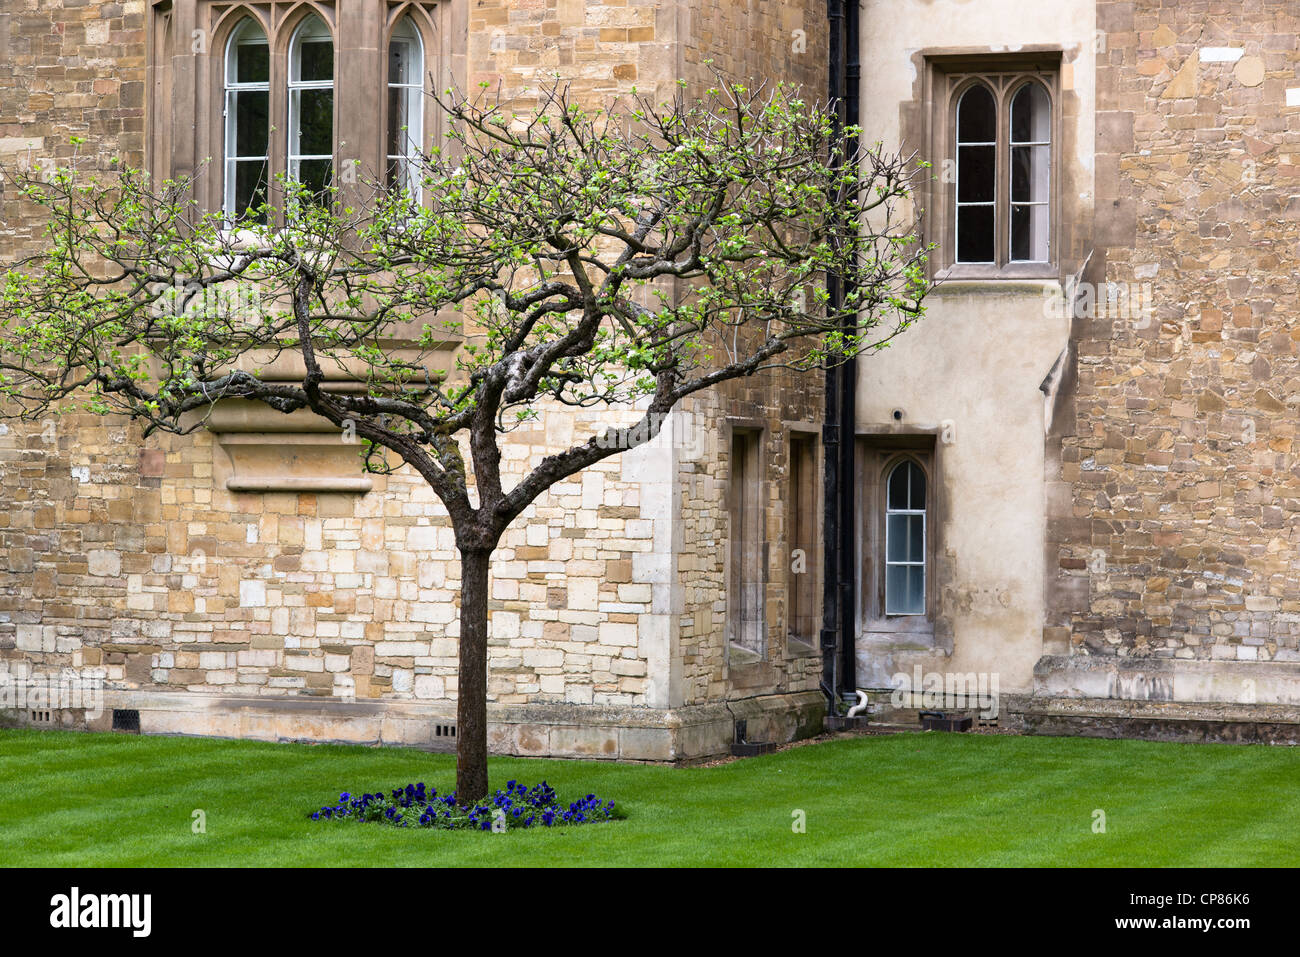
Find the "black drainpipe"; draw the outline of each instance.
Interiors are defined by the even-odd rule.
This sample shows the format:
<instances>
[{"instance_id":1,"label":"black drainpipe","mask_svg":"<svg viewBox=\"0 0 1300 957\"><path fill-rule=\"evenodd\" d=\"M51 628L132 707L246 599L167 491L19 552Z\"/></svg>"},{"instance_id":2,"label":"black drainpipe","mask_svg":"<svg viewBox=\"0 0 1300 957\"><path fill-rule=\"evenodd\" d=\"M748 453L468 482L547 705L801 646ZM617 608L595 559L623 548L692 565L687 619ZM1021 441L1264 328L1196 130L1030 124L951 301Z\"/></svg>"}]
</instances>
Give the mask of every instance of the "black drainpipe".
<instances>
[{"instance_id":1,"label":"black drainpipe","mask_svg":"<svg viewBox=\"0 0 1300 957\"><path fill-rule=\"evenodd\" d=\"M833 708L839 693L856 690L854 625L855 543L854 482L856 362L851 360L826 370L823 439L824 457L824 609L821 645L823 660L822 689ZM857 83L859 68L856 1L826 0L829 29L828 100L842 123L857 123L858 103ZM830 308L835 309L845 300L840 276L827 276Z\"/></svg>"},{"instance_id":2,"label":"black drainpipe","mask_svg":"<svg viewBox=\"0 0 1300 957\"><path fill-rule=\"evenodd\" d=\"M843 398L840 408L841 424L841 473L840 488L841 542L840 551L842 600L840 606L843 662L841 678L842 691L856 691L856 621L857 553L856 468L856 388L858 376L856 359L850 359L843 367L841 378ZM860 69L859 36L859 2L850 0L845 5L845 81L843 91L846 125L855 126L859 123L859 91ZM850 144L850 155L855 155L859 140L855 137ZM856 323L846 318L845 327L851 329Z\"/></svg>"}]
</instances>

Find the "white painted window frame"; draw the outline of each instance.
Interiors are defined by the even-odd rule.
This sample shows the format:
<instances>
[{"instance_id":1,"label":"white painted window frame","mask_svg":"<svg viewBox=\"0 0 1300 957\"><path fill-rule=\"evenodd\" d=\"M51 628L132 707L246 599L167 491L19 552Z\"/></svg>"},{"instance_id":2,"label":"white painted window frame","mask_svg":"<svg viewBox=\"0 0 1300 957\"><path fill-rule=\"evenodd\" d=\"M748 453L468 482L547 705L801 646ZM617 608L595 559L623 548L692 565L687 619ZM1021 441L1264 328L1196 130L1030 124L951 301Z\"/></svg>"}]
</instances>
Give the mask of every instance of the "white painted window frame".
<instances>
[{"instance_id":1,"label":"white painted window frame","mask_svg":"<svg viewBox=\"0 0 1300 957\"><path fill-rule=\"evenodd\" d=\"M233 79L236 75L235 67L238 46L269 46L269 40L259 24L249 17L233 31L227 41L224 59L223 96L224 143L223 148L223 211L228 229L236 229L235 209L236 170L239 163L262 162L267 170L269 188L270 148L269 112L268 117L268 141L263 155L249 157L234 155L237 145L237 119L236 98L240 92L265 92L270 103L270 74L266 81L241 83ZM248 35L255 32L261 39L245 39Z\"/></svg>"},{"instance_id":2,"label":"white painted window frame","mask_svg":"<svg viewBox=\"0 0 1300 957\"><path fill-rule=\"evenodd\" d=\"M927 504L930 491L929 477L919 464L909 458L898 462L890 470L885 479L884 487L885 503L885 543L884 560L886 583L884 590L884 615L894 617L925 616L928 599L928 509L925 504L919 509L895 509L889 505L889 485L898 470L909 466L920 471L925 481L925 497ZM888 576L890 567L921 567L921 612L894 611L889 606ZM920 516L922 533L921 540L921 559L917 561L890 561L890 517L895 515ZM912 499L910 480L908 486L908 500Z\"/></svg>"},{"instance_id":3,"label":"white painted window frame","mask_svg":"<svg viewBox=\"0 0 1300 957\"><path fill-rule=\"evenodd\" d=\"M954 143L954 174L955 178L954 199L954 262L963 265L991 265L997 262L997 206L999 194L999 178L1000 166L996 134L998 117L996 94L982 83L973 83L958 99L955 116ZM994 151L994 170L993 197L990 201L961 202L961 156L963 147L992 147ZM961 249L960 236L961 211L964 207L990 207L994 212L993 225L993 244L994 258L990 260L962 260L958 258ZM978 89L992 100L995 137L994 141L962 141L961 136L961 111L967 96Z\"/></svg>"},{"instance_id":4,"label":"white painted window frame","mask_svg":"<svg viewBox=\"0 0 1300 957\"><path fill-rule=\"evenodd\" d=\"M1051 132L1054 120L1052 95L1038 80L1031 78L1022 82L1012 90L1008 103L1008 151L1007 160L1008 178L1007 215L1008 219L1007 238L1007 261L1011 263L1048 263L1052 261L1052 173L1053 162ZM1016 148L1047 146L1047 198L1043 200L1018 202L1013 195L1014 181L1011 176ZM1013 252L1015 243L1014 231L1014 209L1019 206L1041 206L1047 208L1048 221L1047 228L1047 255L1041 259L1016 259ZM1014 137L1014 121L1015 101L1029 86L1036 86L1043 95L1047 112L1047 123L1048 139L1039 141L1017 141Z\"/></svg>"},{"instance_id":5,"label":"white painted window frame","mask_svg":"<svg viewBox=\"0 0 1300 957\"><path fill-rule=\"evenodd\" d=\"M407 14L399 21L390 38L390 56L393 42L413 42L415 54L405 82L397 83L387 78L387 91L401 90L406 99L408 123L403 136L406 146L405 153L385 155L388 163L400 162L406 188L415 204L421 203L422 185L419 177L414 175L415 163L423 144L424 130L424 82L426 58L424 41L420 30ZM394 117L388 116L387 122L391 128L396 121ZM389 140L385 130L385 144ZM402 31L406 31L408 35L402 35Z\"/></svg>"},{"instance_id":6,"label":"white painted window frame","mask_svg":"<svg viewBox=\"0 0 1300 957\"><path fill-rule=\"evenodd\" d=\"M288 179L293 182L300 182L301 162L328 160L333 171L335 160L334 154L301 154L300 94L305 91L318 90L330 90L332 110L337 109L334 74L329 80L300 80L302 47L304 38L328 37L332 50L334 73L337 74L337 45L329 28L319 17L313 14L304 19L295 29L290 43L287 84L288 100L288 122L286 132L286 166ZM333 145L335 130L332 116L331 121L331 145Z\"/></svg>"}]
</instances>

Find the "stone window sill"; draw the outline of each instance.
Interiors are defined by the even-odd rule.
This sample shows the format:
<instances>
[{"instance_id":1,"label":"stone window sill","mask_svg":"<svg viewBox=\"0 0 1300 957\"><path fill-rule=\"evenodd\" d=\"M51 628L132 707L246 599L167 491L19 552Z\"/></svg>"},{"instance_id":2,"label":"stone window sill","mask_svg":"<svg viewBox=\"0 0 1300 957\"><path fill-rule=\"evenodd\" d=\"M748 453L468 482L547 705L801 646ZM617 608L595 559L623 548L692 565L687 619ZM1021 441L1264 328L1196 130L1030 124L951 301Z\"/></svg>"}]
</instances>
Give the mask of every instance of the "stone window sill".
<instances>
[{"instance_id":1,"label":"stone window sill","mask_svg":"<svg viewBox=\"0 0 1300 957\"><path fill-rule=\"evenodd\" d=\"M786 658L790 659L820 656L819 648L813 643L792 635L787 636Z\"/></svg>"},{"instance_id":2,"label":"stone window sill","mask_svg":"<svg viewBox=\"0 0 1300 957\"><path fill-rule=\"evenodd\" d=\"M728 643L728 664L730 668L741 668L762 663L764 657L751 649L733 642Z\"/></svg>"}]
</instances>

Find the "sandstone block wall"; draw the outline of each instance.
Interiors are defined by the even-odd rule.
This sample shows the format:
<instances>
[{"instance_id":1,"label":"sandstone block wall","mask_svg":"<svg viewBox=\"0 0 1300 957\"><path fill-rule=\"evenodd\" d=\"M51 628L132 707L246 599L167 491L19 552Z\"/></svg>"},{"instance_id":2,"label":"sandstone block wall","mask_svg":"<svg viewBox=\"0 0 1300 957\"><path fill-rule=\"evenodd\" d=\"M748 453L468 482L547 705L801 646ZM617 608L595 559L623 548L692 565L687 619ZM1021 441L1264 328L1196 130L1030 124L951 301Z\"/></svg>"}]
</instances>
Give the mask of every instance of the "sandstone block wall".
<instances>
[{"instance_id":1,"label":"sandstone block wall","mask_svg":"<svg viewBox=\"0 0 1300 957\"><path fill-rule=\"evenodd\" d=\"M146 51L146 0L82 0L57 5L40 0L7 0L0 10L0 168L36 168L68 164L76 153L82 164L97 164L113 156L140 166L144 153L144 115ZM6 258L39 240L39 229L30 218L30 210L15 204L12 185L4 182L0 202L0 248ZM86 139L84 146L72 145L73 136Z\"/></svg>"},{"instance_id":2,"label":"sandstone block wall","mask_svg":"<svg viewBox=\"0 0 1300 957\"><path fill-rule=\"evenodd\" d=\"M114 690L161 693L449 703L455 696L458 565L445 509L415 475L379 476L368 494L230 492L221 481L232 470L220 441L211 434L144 439L131 423L72 414L29 426L0 425L0 670L21 674L60 667L99 669ZM688 405L707 438L705 456L685 455L670 440L616 457L551 490L508 532L493 568L489 694L495 703L661 708L816 687L817 658L789 654L783 638L785 422L816 422L821 381L778 374L735 385ZM540 1L473 3L445 22L468 24L464 77L467 85L486 80L518 92L558 72L594 104L634 87L666 96L681 76L700 88L709 58L736 75L791 79L825 90L824 10L820 5ZM0 164L66 162L79 135L83 164L144 163L148 9L144 2L13 0L0 15ZM725 419L742 415L765 422L767 530L773 544L768 595L771 657L764 669L732 682L726 657ZM612 419L558 412L505 441L503 471L516 474L561 444L604 428ZM8 259L39 243L39 223L9 191L0 197L0 257Z\"/></svg>"},{"instance_id":3,"label":"sandstone block wall","mask_svg":"<svg viewBox=\"0 0 1300 957\"><path fill-rule=\"evenodd\" d=\"M819 652L787 640L788 594L794 582L789 541L789 479L790 423L821 426L824 382L820 375L797 375L779 370L753 379L730 382L686 404L698 420L717 423L709 455L700 461L678 461L680 529L675 545L683 605L678 621L682 703L697 704L725 697L742 698L772 690L796 692L816 689L822 672ZM755 3L732 0L702 0L678 4L680 75L700 90L716 84L712 70L750 82L784 83L802 88L810 100L825 100L828 69L828 29L824 3ZM725 496L731 476L729 449L731 423L740 423L760 429L761 499L765 504L766 558L763 590L766 654L764 661L737 665L727 651L726 628L729 530ZM821 553L811 556L809 574L819 573ZM814 591L820 604L820 577Z\"/></svg>"},{"instance_id":4,"label":"sandstone block wall","mask_svg":"<svg viewBox=\"0 0 1300 957\"><path fill-rule=\"evenodd\" d=\"M1293 90L1300 86L1299 11L1293 3L1264 0L1245 4L1215 0L1111 2L1098 2L1097 276L1149 308L1103 308L1077 322L1078 380L1071 431L1062 444L1060 478L1069 487L1068 512L1055 523L1054 554L1065 600L1055 609L1056 622L1075 653L1246 661L1300 661L1300 569L1296 525L1300 494L1295 448L1298 376L1295 283L1300 225L1296 185L1300 114Z\"/></svg>"},{"instance_id":5,"label":"sandstone block wall","mask_svg":"<svg viewBox=\"0 0 1300 957\"><path fill-rule=\"evenodd\" d=\"M455 698L458 562L447 513L421 480L405 472L385 479L369 494L232 493L213 484L213 458L223 454L208 433L162 441L163 449L144 449L134 428L79 416L47 423L43 431L0 434L0 477L10 502L3 537L5 560L0 597L0 655L40 668L102 666L108 680L147 688L245 695L288 693L354 698L393 696L430 700ZM648 662L667 653L654 642L664 630L668 583L648 558L669 533L667 470L657 480L650 446L599 465L572 482L556 486L508 531L496 556L491 606L491 690L494 700L644 705L651 699ZM541 431L513 436L502 469L519 470L552 449Z\"/></svg>"}]
</instances>

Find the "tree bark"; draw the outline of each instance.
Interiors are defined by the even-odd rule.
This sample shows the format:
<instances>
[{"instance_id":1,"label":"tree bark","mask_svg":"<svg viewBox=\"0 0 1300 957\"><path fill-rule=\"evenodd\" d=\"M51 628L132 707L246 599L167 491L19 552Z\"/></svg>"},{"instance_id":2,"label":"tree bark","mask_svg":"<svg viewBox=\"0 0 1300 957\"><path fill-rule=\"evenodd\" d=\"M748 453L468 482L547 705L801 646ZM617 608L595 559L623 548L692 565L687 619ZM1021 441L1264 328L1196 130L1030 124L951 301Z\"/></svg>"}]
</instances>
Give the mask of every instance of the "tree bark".
<instances>
[{"instance_id":1,"label":"tree bark","mask_svg":"<svg viewBox=\"0 0 1300 957\"><path fill-rule=\"evenodd\" d=\"M457 707L457 803L464 805L485 797L488 792L487 749L487 655L489 574L491 549L461 549L462 574Z\"/></svg>"}]
</instances>

